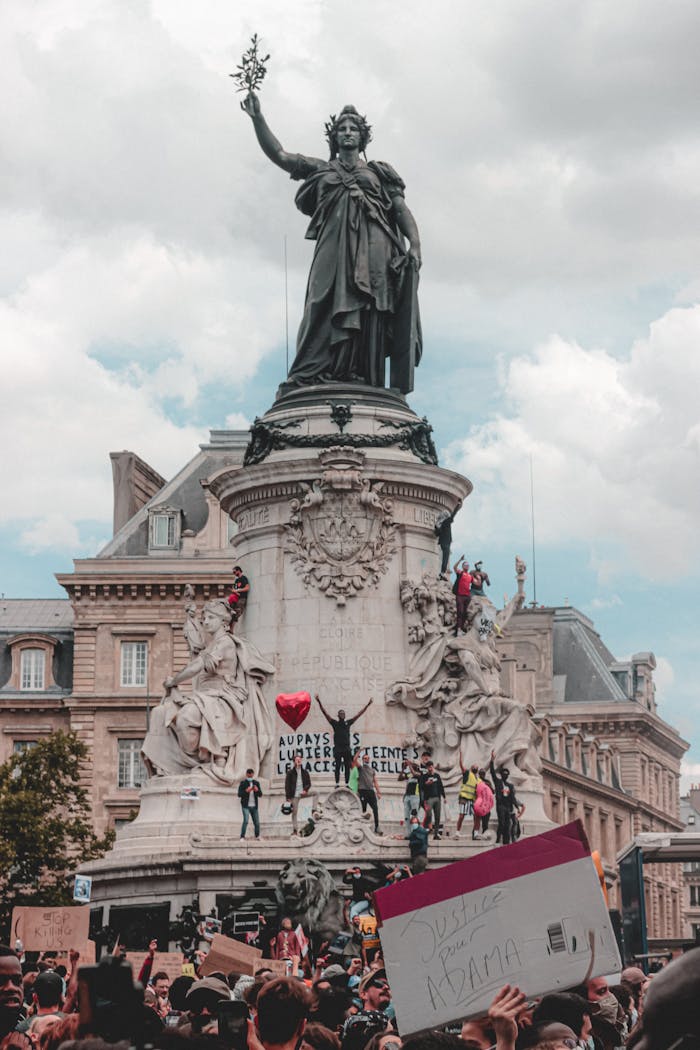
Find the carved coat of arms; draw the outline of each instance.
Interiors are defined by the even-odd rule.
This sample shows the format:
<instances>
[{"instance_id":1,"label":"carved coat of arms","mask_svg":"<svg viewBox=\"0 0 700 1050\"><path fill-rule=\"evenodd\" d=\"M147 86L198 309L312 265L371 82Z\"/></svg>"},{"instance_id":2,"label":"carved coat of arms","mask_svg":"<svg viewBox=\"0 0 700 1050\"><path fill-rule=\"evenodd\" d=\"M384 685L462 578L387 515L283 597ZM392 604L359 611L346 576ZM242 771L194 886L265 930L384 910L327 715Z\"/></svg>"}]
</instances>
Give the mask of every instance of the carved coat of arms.
<instances>
[{"instance_id":1,"label":"carved coat of arms","mask_svg":"<svg viewBox=\"0 0 700 1050\"><path fill-rule=\"evenodd\" d=\"M319 459L324 469L321 476L309 484L301 483L303 497L291 500L291 516L287 527L289 542L288 547L297 571L307 586L314 585L342 606L367 585L377 583L381 575L386 572L391 555L395 552L395 525L392 514L392 501L383 494L383 482L373 482L363 474L365 454L358 450L335 447L319 454Z\"/></svg>"}]
</instances>

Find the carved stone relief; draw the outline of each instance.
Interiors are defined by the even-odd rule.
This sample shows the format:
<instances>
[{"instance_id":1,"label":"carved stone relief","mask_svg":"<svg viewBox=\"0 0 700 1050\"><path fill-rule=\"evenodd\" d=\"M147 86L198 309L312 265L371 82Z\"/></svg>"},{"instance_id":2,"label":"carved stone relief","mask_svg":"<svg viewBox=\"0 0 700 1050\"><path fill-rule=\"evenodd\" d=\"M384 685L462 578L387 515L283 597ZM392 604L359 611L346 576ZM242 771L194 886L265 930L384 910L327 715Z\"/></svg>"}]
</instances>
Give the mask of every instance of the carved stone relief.
<instances>
[{"instance_id":1,"label":"carved stone relief","mask_svg":"<svg viewBox=\"0 0 700 1050\"><path fill-rule=\"evenodd\" d=\"M376 585L396 550L396 528L392 512L392 501L384 495L382 482L373 482L363 474L365 455L362 451L335 447L318 454L324 470L311 484L302 483L303 497L291 500L289 522L287 526L288 546L296 570L307 586L315 586L341 606L368 585Z\"/></svg>"}]
</instances>

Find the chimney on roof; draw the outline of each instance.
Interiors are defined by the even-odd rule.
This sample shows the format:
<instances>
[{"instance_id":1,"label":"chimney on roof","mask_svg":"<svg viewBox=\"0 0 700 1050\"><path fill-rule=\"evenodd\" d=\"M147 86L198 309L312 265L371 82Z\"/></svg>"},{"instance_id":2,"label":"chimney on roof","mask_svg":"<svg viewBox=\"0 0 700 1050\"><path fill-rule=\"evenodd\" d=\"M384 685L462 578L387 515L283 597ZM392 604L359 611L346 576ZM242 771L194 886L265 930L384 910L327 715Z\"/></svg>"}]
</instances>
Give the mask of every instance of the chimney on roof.
<instances>
[{"instance_id":1,"label":"chimney on roof","mask_svg":"<svg viewBox=\"0 0 700 1050\"><path fill-rule=\"evenodd\" d=\"M109 453L112 464L114 501L113 518L113 530L115 534L133 517L135 513L155 496L166 483L165 479L133 452L123 451Z\"/></svg>"}]
</instances>

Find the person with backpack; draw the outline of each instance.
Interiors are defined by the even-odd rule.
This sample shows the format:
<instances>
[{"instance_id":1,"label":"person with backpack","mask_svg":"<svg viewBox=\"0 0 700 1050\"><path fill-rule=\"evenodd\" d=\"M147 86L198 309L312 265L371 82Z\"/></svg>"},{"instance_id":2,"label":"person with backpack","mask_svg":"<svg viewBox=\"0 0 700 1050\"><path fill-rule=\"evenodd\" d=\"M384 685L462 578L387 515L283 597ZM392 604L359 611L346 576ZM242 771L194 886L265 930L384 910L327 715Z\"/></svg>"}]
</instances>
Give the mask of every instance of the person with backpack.
<instances>
[{"instance_id":1,"label":"person with backpack","mask_svg":"<svg viewBox=\"0 0 700 1050\"><path fill-rule=\"evenodd\" d=\"M469 571L469 566L463 554L453 567L456 578L452 589L456 599L456 610L455 637L461 631L466 633L467 625L467 613L471 598L471 591L472 577Z\"/></svg>"}]
</instances>

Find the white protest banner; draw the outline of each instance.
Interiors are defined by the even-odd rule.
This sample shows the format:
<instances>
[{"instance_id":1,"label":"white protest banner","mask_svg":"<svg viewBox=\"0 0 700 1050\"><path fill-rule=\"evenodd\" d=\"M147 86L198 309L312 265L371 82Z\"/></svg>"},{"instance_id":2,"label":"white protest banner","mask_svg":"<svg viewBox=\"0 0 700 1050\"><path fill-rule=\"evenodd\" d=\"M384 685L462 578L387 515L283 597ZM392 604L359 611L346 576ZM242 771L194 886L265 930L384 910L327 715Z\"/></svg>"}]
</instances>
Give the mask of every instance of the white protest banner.
<instances>
[{"instance_id":1,"label":"white protest banner","mask_svg":"<svg viewBox=\"0 0 700 1050\"><path fill-rule=\"evenodd\" d=\"M374 893L384 958L400 1033L403 1037L465 1018L485 1015L496 992L505 984L517 985L529 998L578 985L590 977L619 972L622 963L584 830L579 820L547 832L423 874Z\"/></svg>"},{"instance_id":2,"label":"white protest banner","mask_svg":"<svg viewBox=\"0 0 700 1050\"><path fill-rule=\"evenodd\" d=\"M89 905L50 908L32 907L17 907L13 908L11 926L13 944L16 939L21 940L25 951L64 949L79 948L88 941L90 912Z\"/></svg>"}]
</instances>

